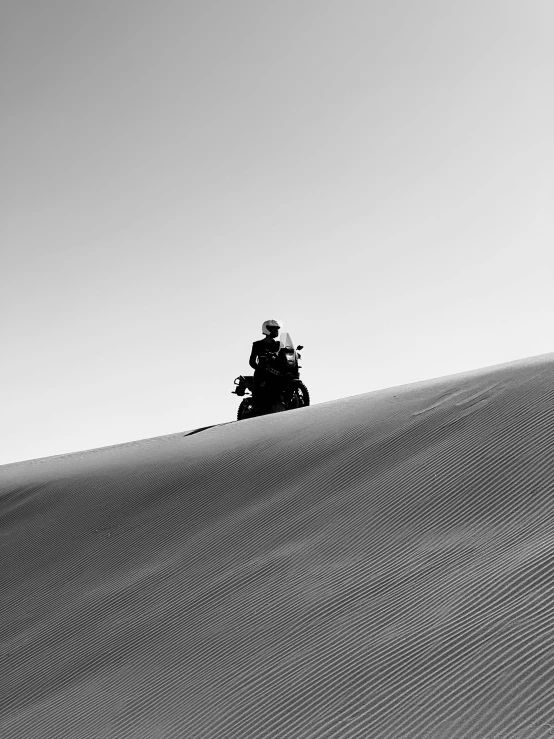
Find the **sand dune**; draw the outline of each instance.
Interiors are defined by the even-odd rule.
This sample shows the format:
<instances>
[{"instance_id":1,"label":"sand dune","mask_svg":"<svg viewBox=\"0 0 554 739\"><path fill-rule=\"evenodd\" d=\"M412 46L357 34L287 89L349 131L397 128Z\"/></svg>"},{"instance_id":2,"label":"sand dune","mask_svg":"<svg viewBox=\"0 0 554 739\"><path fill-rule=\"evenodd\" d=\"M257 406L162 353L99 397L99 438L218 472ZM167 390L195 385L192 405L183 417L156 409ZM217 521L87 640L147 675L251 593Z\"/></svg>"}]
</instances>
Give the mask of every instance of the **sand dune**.
<instances>
[{"instance_id":1,"label":"sand dune","mask_svg":"<svg viewBox=\"0 0 554 739\"><path fill-rule=\"evenodd\" d=\"M23 739L124 737L241 739L248 738L533 738L554 735L553 661L554 447L554 354L529 360L318 405L301 410L138 443L0 468L1 627L0 642L0 737Z\"/></svg>"}]
</instances>

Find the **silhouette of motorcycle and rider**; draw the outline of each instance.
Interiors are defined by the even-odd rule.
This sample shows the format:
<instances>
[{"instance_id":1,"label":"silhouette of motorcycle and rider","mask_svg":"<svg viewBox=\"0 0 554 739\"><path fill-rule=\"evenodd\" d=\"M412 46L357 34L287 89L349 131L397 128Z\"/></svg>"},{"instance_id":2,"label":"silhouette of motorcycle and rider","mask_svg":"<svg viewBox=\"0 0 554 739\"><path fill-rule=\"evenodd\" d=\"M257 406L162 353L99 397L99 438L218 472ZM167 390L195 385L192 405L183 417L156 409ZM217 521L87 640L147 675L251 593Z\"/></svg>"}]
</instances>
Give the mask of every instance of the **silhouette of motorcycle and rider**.
<instances>
[{"instance_id":1,"label":"silhouette of motorcycle and rider","mask_svg":"<svg viewBox=\"0 0 554 739\"><path fill-rule=\"evenodd\" d=\"M300 346L295 348L290 336L287 332L278 333L281 327L278 321L271 319L262 324L263 339L253 343L249 363L254 371L254 376L238 376L234 382L236 386L234 393L243 398L238 408L237 419L241 420L246 418L308 406L310 402L308 389L300 379L298 360L302 358L298 352L304 347Z\"/></svg>"}]
</instances>

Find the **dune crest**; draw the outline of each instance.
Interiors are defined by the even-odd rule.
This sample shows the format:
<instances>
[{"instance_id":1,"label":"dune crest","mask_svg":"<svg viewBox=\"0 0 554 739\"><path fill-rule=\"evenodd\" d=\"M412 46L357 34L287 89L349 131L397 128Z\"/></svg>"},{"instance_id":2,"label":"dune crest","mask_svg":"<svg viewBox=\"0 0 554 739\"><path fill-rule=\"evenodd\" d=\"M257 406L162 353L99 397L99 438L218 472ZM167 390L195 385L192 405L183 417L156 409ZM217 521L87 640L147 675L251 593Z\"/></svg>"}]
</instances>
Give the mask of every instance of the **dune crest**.
<instances>
[{"instance_id":1,"label":"dune crest","mask_svg":"<svg viewBox=\"0 0 554 739\"><path fill-rule=\"evenodd\" d=\"M0 468L1 623L0 736L11 739L192 738L238 739L267 737L377 739L536 738L554 734L554 705L552 701L554 502L554 354L341 400L294 411L118 447Z\"/></svg>"}]
</instances>

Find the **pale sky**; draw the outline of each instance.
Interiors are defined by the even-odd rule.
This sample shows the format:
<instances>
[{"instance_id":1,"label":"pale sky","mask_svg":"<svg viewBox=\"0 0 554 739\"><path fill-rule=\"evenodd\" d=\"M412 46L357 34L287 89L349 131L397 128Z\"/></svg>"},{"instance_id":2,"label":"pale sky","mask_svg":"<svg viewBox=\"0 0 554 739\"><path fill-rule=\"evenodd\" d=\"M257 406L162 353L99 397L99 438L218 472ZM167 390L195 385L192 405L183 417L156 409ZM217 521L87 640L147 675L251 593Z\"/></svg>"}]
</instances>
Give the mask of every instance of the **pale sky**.
<instances>
[{"instance_id":1,"label":"pale sky","mask_svg":"<svg viewBox=\"0 0 554 739\"><path fill-rule=\"evenodd\" d=\"M554 3L550 0L306 0L203 2L124 0L15 0L0 8L0 204L2 334L0 464L162 435L234 419L239 399L231 393L235 376L249 372L248 356L266 318L279 318L297 343L304 344L302 376L315 403L552 351L554 256Z\"/></svg>"}]
</instances>

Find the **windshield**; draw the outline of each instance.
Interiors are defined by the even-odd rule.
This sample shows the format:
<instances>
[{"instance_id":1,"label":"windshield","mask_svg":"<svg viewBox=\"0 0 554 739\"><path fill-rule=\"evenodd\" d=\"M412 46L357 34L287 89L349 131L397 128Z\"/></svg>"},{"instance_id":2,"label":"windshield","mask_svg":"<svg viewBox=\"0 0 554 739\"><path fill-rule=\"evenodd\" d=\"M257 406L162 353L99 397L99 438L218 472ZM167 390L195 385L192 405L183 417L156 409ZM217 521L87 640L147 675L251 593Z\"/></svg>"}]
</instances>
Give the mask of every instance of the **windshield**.
<instances>
[{"instance_id":1,"label":"windshield","mask_svg":"<svg viewBox=\"0 0 554 739\"><path fill-rule=\"evenodd\" d=\"M289 348L294 350L294 345L291 338L289 333L287 332L281 332L279 339L280 340L281 348Z\"/></svg>"}]
</instances>

